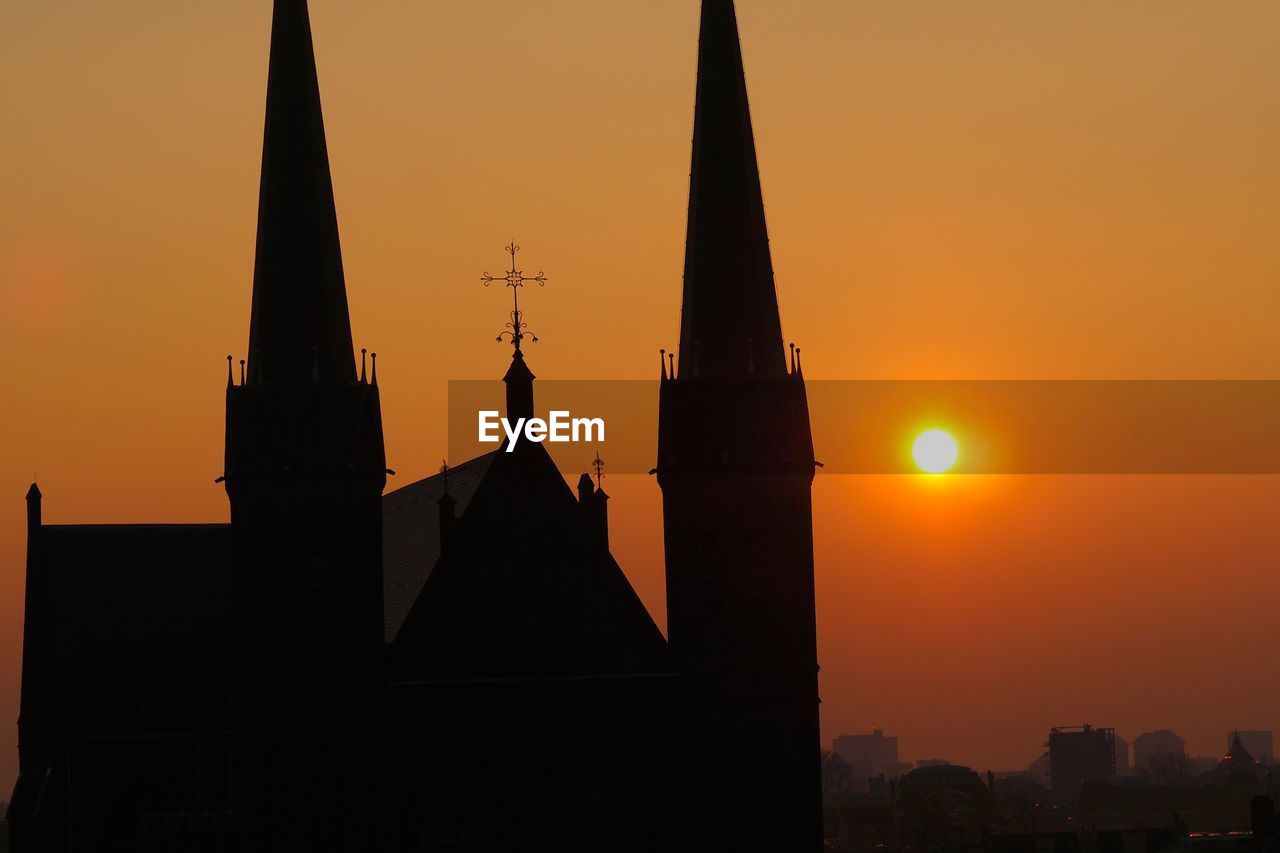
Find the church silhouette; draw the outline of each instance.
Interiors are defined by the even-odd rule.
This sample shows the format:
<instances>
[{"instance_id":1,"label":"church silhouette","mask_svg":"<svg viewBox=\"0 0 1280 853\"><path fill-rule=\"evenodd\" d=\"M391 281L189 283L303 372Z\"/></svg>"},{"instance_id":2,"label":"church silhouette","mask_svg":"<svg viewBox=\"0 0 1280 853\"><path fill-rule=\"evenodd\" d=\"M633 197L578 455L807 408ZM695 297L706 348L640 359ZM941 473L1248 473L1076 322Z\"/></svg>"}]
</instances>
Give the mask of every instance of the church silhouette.
<instances>
[{"instance_id":1,"label":"church silhouette","mask_svg":"<svg viewBox=\"0 0 1280 853\"><path fill-rule=\"evenodd\" d=\"M541 444L526 442L479 457L388 494L376 358L355 360L306 0L274 0L248 362L227 370L225 476L231 522L206 525L46 525L39 488L30 488L18 780L9 813L13 851L815 851L822 846L811 495L815 465L799 353L783 344L733 1L703 0L679 356L661 368L658 479L662 492L669 632L665 639L608 549L607 494L587 476L572 491ZM524 361L517 315L505 410L511 418L534 414L534 375Z\"/></svg>"}]
</instances>

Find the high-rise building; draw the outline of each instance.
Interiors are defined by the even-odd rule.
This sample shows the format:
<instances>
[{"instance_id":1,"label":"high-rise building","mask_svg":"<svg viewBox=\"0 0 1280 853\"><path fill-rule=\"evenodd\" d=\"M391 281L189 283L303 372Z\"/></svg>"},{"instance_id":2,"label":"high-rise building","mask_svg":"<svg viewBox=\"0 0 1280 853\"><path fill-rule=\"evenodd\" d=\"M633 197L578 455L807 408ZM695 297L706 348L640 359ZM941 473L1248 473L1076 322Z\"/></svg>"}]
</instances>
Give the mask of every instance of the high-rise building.
<instances>
[{"instance_id":1,"label":"high-rise building","mask_svg":"<svg viewBox=\"0 0 1280 853\"><path fill-rule=\"evenodd\" d=\"M1185 741L1173 731L1167 730L1156 730L1141 734L1133 741L1133 764L1135 771L1141 772L1147 767L1152 759L1171 754L1180 755L1185 755ZM1230 737L1228 737L1228 748L1230 743Z\"/></svg>"},{"instance_id":2,"label":"high-rise building","mask_svg":"<svg viewBox=\"0 0 1280 853\"><path fill-rule=\"evenodd\" d=\"M1052 728L1048 739L1051 786L1055 799L1062 803L1075 803L1084 782L1106 780L1115 776L1116 762L1114 728L1095 728L1088 723L1081 726Z\"/></svg>"},{"instance_id":3,"label":"high-rise building","mask_svg":"<svg viewBox=\"0 0 1280 853\"><path fill-rule=\"evenodd\" d=\"M848 734L839 736L833 740L833 752L851 766L858 775L870 778L881 775L892 776L897 774L899 766L898 740L897 736L886 736L883 729L876 728L869 734Z\"/></svg>"}]
</instances>

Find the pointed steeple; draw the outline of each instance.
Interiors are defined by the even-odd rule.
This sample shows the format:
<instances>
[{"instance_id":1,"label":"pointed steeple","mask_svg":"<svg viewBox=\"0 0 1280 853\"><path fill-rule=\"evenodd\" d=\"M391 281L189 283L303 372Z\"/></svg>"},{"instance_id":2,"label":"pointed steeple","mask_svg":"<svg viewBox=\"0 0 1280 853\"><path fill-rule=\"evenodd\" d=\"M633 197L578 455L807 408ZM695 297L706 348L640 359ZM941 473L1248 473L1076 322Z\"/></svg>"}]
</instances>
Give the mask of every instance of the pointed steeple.
<instances>
[{"instance_id":1,"label":"pointed steeple","mask_svg":"<svg viewBox=\"0 0 1280 853\"><path fill-rule=\"evenodd\" d=\"M1235 772L1251 770L1258 762L1244 746L1237 730L1234 734L1228 753L1223 758L1219 765L1221 769L1229 770Z\"/></svg>"},{"instance_id":2,"label":"pointed steeple","mask_svg":"<svg viewBox=\"0 0 1280 853\"><path fill-rule=\"evenodd\" d=\"M536 378L526 363L522 352L518 347L514 349L512 361L503 379L506 386L506 417L514 423L519 418L529 419L534 417L533 383Z\"/></svg>"},{"instance_id":3,"label":"pointed steeple","mask_svg":"<svg viewBox=\"0 0 1280 853\"><path fill-rule=\"evenodd\" d=\"M695 346L700 375L713 379L746 378L750 359L748 341L755 341L754 375L769 378L786 375L780 323L744 71L733 0L704 0L702 10L681 328L679 379L692 378Z\"/></svg>"},{"instance_id":4,"label":"pointed steeple","mask_svg":"<svg viewBox=\"0 0 1280 853\"><path fill-rule=\"evenodd\" d=\"M29 529L38 529L41 525L42 511L41 513L42 494L36 482L32 482L26 495L28 522Z\"/></svg>"},{"instance_id":5,"label":"pointed steeple","mask_svg":"<svg viewBox=\"0 0 1280 853\"><path fill-rule=\"evenodd\" d=\"M821 789L815 768L820 758L811 488L815 469L806 395L796 352L796 378L788 378L733 0L703 0L678 370L660 385L656 478L662 493L670 667L695 688L710 720L734 736L715 739L720 745L744 737L759 739L768 757L728 779L691 778L692 788L712 792L710 809L745 816L732 827L694 833L687 846L710 849L818 850L822 845Z\"/></svg>"},{"instance_id":6,"label":"pointed steeple","mask_svg":"<svg viewBox=\"0 0 1280 853\"><path fill-rule=\"evenodd\" d=\"M323 382L355 382L356 376L337 222L322 116L318 83L306 0L275 0L272 29L249 350L250 383L289 384L311 382L313 368Z\"/></svg>"}]
</instances>

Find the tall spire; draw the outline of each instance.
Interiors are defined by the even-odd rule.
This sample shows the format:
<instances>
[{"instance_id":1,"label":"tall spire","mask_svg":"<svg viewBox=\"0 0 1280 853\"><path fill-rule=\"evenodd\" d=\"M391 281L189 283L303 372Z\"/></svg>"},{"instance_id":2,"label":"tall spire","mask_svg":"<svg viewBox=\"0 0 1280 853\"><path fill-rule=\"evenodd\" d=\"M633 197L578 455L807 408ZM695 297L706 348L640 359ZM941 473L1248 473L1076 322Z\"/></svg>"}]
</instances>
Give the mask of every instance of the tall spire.
<instances>
[{"instance_id":1,"label":"tall spire","mask_svg":"<svg viewBox=\"0 0 1280 853\"><path fill-rule=\"evenodd\" d=\"M356 377L336 214L326 146L316 69L306 0L275 0L272 29L249 350L249 381L276 384L309 382L314 370L322 381L354 382Z\"/></svg>"},{"instance_id":2,"label":"tall spire","mask_svg":"<svg viewBox=\"0 0 1280 853\"><path fill-rule=\"evenodd\" d=\"M699 375L714 379L746 378L751 357L749 341L755 341L754 374L765 378L785 376L785 360L747 92L733 0L703 0L701 21L680 346L679 379L693 378L695 359Z\"/></svg>"}]
</instances>

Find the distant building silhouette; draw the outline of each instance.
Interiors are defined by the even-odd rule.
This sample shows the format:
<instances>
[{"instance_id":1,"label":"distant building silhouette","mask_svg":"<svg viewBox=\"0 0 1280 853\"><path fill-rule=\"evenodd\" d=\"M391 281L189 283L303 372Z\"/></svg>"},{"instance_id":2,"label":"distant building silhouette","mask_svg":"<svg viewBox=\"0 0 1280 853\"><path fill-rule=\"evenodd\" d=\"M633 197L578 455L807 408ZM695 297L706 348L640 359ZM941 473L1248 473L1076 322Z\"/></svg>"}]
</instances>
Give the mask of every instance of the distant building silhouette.
<instances>
[{"instance_id":1,"label":"distant building silhouette","mask_svg":"<svg viewBox=\"0 0 1280 853\"><path fill-rule=\"evenodd\" d=\"M951 761L945 759L935 758L930 758L928 759L920 759L916 760L915 765L917 769L927 767L948 766L953 765Z\"/></svg>"},{"instance_id":2,"label":"distant building silhouette","mask_svg":"<svg viewBox=\"0 0 1280 853\"><path fill-rule=\"evenodd\" d=\"M1116 762L1115 775L1119 777L1130 775L1133 769L1130 757L1131 744L1125 739L1118 736L1114 737Z\"/></svg>"},{"instance_id":3,"label":"distant building silhouette","mask_svg":"<svg viewBox=\"0 0 1280 853\"><path fill-rule=\"evenodd\" d=\"M836 737L833 741L833 752L850 765L858 776L868 778L883 775L887 777L896 776L903 772L899 758L898 738L894 736L885 736L883 729L875 729L869 734L847 734Z\"/></svg>"},{"instance_id":4,"label":"distant building silhouette","mask_svg":"<svg viewBox=\"0 0 1280 853\"><path fill-rule=\"evenodd\" d=\"M1237 733L1232 739L1228 749L1215 769L1209 775L1210 780L1229 781L1244 776L1256 779L1258 772L1264 767L1263 763L1257 758L1243 745L1240 737Z\"/></svg>"},{"instance_id":5,"label":"distant building silhouette","mask_svg":"<svg viewBox=\"0 0 1280 853\"><path fill-rule=\"evenodd\" d=\"M1051 786L1050 760L1046 742L1046 750L1027 767L1025 774L1047 789Z\"/></svg>"},{"instance_id":6,"label":"distant building silhouette","mask_svg":"<svg viewBox=\"0 0 1280 853\"><path fill-rule=\"evenodd\" d=\"M1087 723L1081 726L1052 728L1048 742L1051 788L1054 798L1062 803L1074 803L1083 784L1088 781L1108 780L1115 776L1115 757L1114 730L1109 728L1095 728Z\"/></svg>"},{"instance_id":7,"label":"distant building silhouette","mask_svg":"<svg viewBox=\"0 0 1280 853\"><path fill-rule=\"evenodd\" d=\"M1234 741L1238 738L1241 744L1252 756L1264 765L1275 765L1274 741L1272 730L1234 730L1226 734L1226 749L1228 753L1232 751Z\"/></svg>"},{"instance_id":8,"label":"distant building silhouette","mask_svg":"<svg viewBox=\"0 0 1280 853\"><path fill-rule=\"evenodd\" d=\"M901 840L907 848L929 850L979 850L985 842L990 827L992 799L990 790L975 771L966 766L946 764L922 767L911 771L899 780L893 804L894 820L900 828Z\"/></svg>"},{"instance_id":9,"label":"distant building silhouette","mask_svg":"<svg viewBox=\"0 0 1280 853\"><path fill-rule=\"evenodd\" d=\"M733 0L703 2L679 363L662 372L658 475L663 494L670 638L665 640L607 548L607 494L587 477L572 492L539 442L506 447L383 495L387 475L376 356L355 360L306 0L275 0L248 356L238 380L228 361L224 476L231 523L210 525L45 525L39 488L28 492L28 552L18 779L10 810L13 850L532 851L609 850L819 850L822 826L810 486L815 468L799 351L783 351ZM533 414L534 379L517 338L506 380L508 415Z\"/></svg>"},{"instance_id":10,"label":"distant building silhouette","mask_svg":"<svg viewBox=\"0 0 1280 853\"><path fill-rule=\"evenodd\" d=\"M1153 758L1170 755L1185 755L1185 741L1173 731L1167 730L1156 730L1140 734L1133 742L1134 769L1140 772L1149 766Z\"/></svg>"},{"instance_id":11,"label":"distant building silhouette","mask_svg":"<svg viewBox=\"0 0 1280 853\"><path fill-rule=\"evenodd\" d=\"M1224 845L1237 850L1246 845L1255 850L1267 850L1275 837L1274 802L1280 790L1237 739L1231 748L1210 771L1177 779L1154 778L1146 780L1090 781L1083 786L1076 815L1082 825L1099 828L1141 825L1179 825L1196 833L1220 836ZM1165 753L1154 756L1157 762L1173 758L1189 764L1189 759L1177 753ZM1229 832L1239 833L1251 829L1257 834L1253 839L1224 836Z\"/></svg>"},{"instance_id":12,"label":"distant building silhouette","mask_svg":"<svg viewBox=\"0 0 1280 853\"><path fill-rule=\"evenodd\" d=\"M1209 771L1196 772L1191 761L1180 752L1161 752L1152 755L1152 771L1145 780L1125 780L1121 783L1090 781L1084 785L1076 815L1084 826L1115 827L1153 824L1182 825L1194 833L1220 836L1223 844L1234 849L1272 849L1275 840L1275 799L1280 790L1260 761L1233 735L1229 749ZM1232 838L1225 833L1240 833L1252 829L1254 838Z\"/></svg>"}]
</instances>

